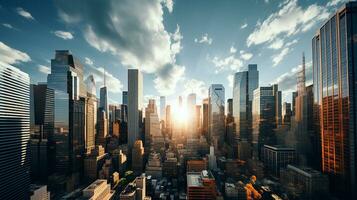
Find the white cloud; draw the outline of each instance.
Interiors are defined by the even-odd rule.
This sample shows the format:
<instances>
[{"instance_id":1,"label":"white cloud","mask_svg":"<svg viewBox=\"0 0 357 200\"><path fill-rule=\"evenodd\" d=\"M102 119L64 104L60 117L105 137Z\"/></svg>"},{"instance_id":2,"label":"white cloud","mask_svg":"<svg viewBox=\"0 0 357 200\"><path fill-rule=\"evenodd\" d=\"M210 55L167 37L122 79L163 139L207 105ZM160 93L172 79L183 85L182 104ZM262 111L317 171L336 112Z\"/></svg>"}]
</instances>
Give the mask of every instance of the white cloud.
<instances>
[{"instance_id":1,"label":"white cloud","mask_svg":"<svg viewBox=\"0 0 357 200\"><path fill-rule=\"evenodd\" d=\"M248 36L247 41L247 46L256 45L274 41L278 37L283 38L294 35L298 33L306 31L310 29L315 25L329 17L329 12L326 7L313 4L304 9L298 5L297 0L291 0L284 4L283 4L279 11L272 14L265 20L260 24L258 24L255 30Z\"/></svg>"},{"instance_id":2,"label":"white cloud","mask_svg":"<svg viewBox=\"0 0 357 200\"><path fill-rule=\"evenodd\" d=\"M38 65L38 70L43 73L46 74L50 74L51 72L51 68L47 66L43 65Z\"/></svg>"},{"instance_id":3,"label":"white cloud","mask_svg":"<svg viewBox=\"0 0 357 200\"><path fill-rule=\"evenodd\" d=\"M237 52L237 49L233 46L231 46L230 49L230 53L234 53L233 54Z\"/></svg>"},{"instance_id":4,"label":"white cloud","mask_svg":"<svg viewBox=\"0 0 357 200\"><path fill-rule=\"evenodd\" d=\"M31 20L35 20L33 16L27 11L20 7L16 9L17 13L21 16L27 19Z\"/></svg>"},{"instance_id":5,"label":"white cloud","mask_svg":"<svg viewBox=\"0 0 357 200\"><path fill-rule=\"evenodd\" d=\"M227 77L228 83L229 83L229 87L233 88L234 79L234 75L233 74L229 74Z\"/></svg>"},{"instance_id":6,"label":"white cloud","mask_svg":"<svg viewBox=\"0 0 357 200\"><path fill-rule=\"evenodd\" d=\"M73 34L70 32L63 31L59 30L53 32L56 36L65 40L68 40L73 39Z\"/></svg>"},{"instance_id":7,"label":"white cloud","mask_svg":"<svg viewBox=\"0 0 357 200\"><path fill-rule=\"evenodd\" d=\"M281 52L277 54L272 56L273 62L273 66L277 66L284 58L290 51L290 48L287 47L285 48L284 49L280 51Z\"/></svg>"},{"instance_id":8,"label":"white cloud","mask_svg":"<svg viewBox=\"0 0 357 200\"><path fill-rule=\"evenodd\" d=\"M104 71L105 73L106 81L106 85L109 91L113 93L118 93L122 92L123 86L123 85L120 80L115 77L109 72L102 67L96 67L92 65L88 65L88 69L87 67L86 70L88 74L87 77L88 79L89 75L93 75L95 81L97 86L102 87L104 84Z\"/></svg>"},{"instance_id":9,"label":"white cloud","mask_svg":"<svg viewBox=\"0 0 357 200\"><path fill-rule=\"evenodd\" d=\"M245 23L241 25L240 29L245 29L248 25L249 24Z\"/></svg>"},{"instance_id":10,"label":"white cloud","mask_svg":"<svg viewBox=\"0 0 357 200\"><path fill-rule=\"evenodd\" d=\"M2 25L7 28L11 29L15 29L14 28L11 24L5 23L2 24Z\"/></svg>"},{"instance_id":11,"label":"white cloud","mask_svg":"<svg viewBox=\"0 0 357 200\"><path fill-rule=\"evenodd\" d=\"M326 6L331 7L336 6L342 3L348 2L350 0L330 0L326 5Z\"/></svg>"},{"instance_id":12,"label":"white cloud","mask_svg":"<svg viewBox=\"0 0 357 200\"><path fill-rule=\"evenodd\" d=\"M281 39L278 38L276 39L271 43L270 44L268 47L268 48L273 49L281 49L284 45L284 41Z\"/></svg>"},{"instance_id":13,"label":"white cloud","mask_svg":"<svg viewBox=\"0 0 357 200\"><path fill-rule=\"evenodd\" d=\"M213 41L213 39L209 37L207 33L206 33L202 35L200 39L196 38L194 39L195 43L201 43L211 45Z\"/></svg>"},{"instance_id":14,"label":"white cloud","mask_svg":"<svg viewBox=\"0 0 357 200\"><path fill-rule=\"evenodd\" d=\"M230 55L230 56L224 58L220 58L216 56L212 59L211 60L215 66L216 68L215 73L219 73L219 72L227 70L238 71L243 67L243 61L239 58L235 57L234 55Z\"/></svg>"},{"instance_id":15,"label":"white cloud","mask_svg":"<svg viewBox=\"0 0 357 200\"><path fill-rule=\"evenodd\" d=\"M1 61L8 64L15 64L21 62L27 62L31 61L31 59L29 55L23 52L16 49L14 49L1 42L0 43L0 61Z\"/></svg>"},{"instance_id":16,"label":"white cloud","mask_svg":"<svg viewBox=\"0 0 357 200\"><path fill-rule=\"evenodd\" d=\"M251 59L253 56L253 54L246 52L242 50L240 51L241 59L242 59L246 61Z\"/></svg>"},{"instance_id":17,"label":"white cloud","mask_svg":"<svg viewBox=\"0 0 357 200\"><path fill-rule=\"evenodd\" d=\"M190 80L185 80L185 82L183 86L184 87L183 96L187 97L190 93L195 93L196 95L196 102L200 102L205 98L207 97L208 93L208 89L206 85L203 81L195 79L188 79Z\"/></svg>"},{"instance_id":18,"label":"white cloud","mask_svg":"<svg viewBox=\"0 0 357 200\"><path fill-rule=\"evenodd\" d=\"M93 65L94 64L93 60L87 57L85 57L85 63L89 65Z\"/></svg>"},{"instance_id":19,"label":"white cloud","mask_svg":"<svg viewBox=\"0 0 357 200\"><path fill-rule=\"evenodd\" d=\"M59 10L59 14L64 22L74 24L81 23L85 28L83 32L86 40L91 46L102 52L108 52L119 58L122 65L132 68L140 68L143 72L156 75L154 81L156 88L161 95L167 95L175 92L176 83L184 76L185 67L176 63L176 56L182 48L181 43L182 36L177 25L175 33L169 33L165 28L163 21L164 10L166 7L170 13L173 7L173 2L169 0L136 1L128 0L114 0L100 1L101 4L81 0L77 1L57 1ZM97 9L99 5L101 9Z\"/></svg>"}]
</instances>

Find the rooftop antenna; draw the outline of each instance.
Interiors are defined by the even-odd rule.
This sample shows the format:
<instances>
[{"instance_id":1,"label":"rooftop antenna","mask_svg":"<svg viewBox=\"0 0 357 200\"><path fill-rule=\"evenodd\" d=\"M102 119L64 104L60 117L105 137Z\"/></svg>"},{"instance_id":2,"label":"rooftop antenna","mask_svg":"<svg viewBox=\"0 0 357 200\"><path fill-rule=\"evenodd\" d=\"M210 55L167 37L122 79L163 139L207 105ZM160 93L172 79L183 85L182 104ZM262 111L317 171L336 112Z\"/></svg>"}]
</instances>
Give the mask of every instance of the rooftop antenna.
<instances>
[{"instance_id":1,"label":"rooftop antenna","mask_svg":"<svg viewBox=\"0 0 357 200\"><path fill-rule=\"evenodd\" d=\"M103 71L104 81L104 87L106 87L106 74L105 67L103 67Z\"/></svg>"}]
</instances>

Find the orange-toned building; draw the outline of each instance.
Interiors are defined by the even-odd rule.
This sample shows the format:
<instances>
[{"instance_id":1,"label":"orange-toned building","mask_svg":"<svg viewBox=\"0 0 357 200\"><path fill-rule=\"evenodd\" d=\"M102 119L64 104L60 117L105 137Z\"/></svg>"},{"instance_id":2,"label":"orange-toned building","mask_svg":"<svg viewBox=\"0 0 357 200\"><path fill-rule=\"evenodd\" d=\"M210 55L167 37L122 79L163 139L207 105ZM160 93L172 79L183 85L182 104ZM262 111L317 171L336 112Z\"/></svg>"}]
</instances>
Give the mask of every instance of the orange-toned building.
<instances>
[{"instance_id":1,"label":"orange-toned building","mask_svg":"<svg viewBox=\"0 0 357 200\"><path fill-rule=\"evenodd\" d=\"M217 196L217 192L215 179L214 178L210 171L204 170L200 172L188 172L187 175L187 199L190 200L215 200Z\"/></svg>"},{"instance_id":2,"label":"orange-toned building","mask_svg":"<svg viewBox=\"0 0 357 200\"><path fill-rule=\"evenodd\" d=\"M207 161L205 160L188 160L187 163L187 172L200 172L204 170L207 170Z\"/></svg>"}]
</instances>

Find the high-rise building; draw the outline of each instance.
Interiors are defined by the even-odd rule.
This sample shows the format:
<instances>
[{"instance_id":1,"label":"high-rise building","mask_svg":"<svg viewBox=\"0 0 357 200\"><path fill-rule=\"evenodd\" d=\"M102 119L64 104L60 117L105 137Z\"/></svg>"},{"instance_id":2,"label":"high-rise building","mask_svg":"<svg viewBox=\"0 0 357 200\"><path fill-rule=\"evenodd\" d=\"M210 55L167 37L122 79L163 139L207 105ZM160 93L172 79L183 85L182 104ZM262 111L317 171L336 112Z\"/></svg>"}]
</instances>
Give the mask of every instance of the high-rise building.
<instances>
[{"instance_id":1,"label":"high-rise building","mask_svg":"<svg viewBox=\"0 0 357 200\"><path fill-rule=\"evenodd\" d=\"M136 140L139 139L140 135L140 125L141 121L140 114L142 107L143 84L143 80L141 72L137 69L129 69L128 72L128 145L130 150L133 146Z\"/></svg>"},{"instance_id":2,"label":"high-rise building","mask_svg":"<svg viewBox=\"0 0 357 200\"><path fill-rule=\"evenodd\" d=\"M203 135L207 136L208 134L208 115L209 117L208 112L209 103L208 98L205 99L203 99L202 106L202 135Z\"/></svg>"},{"instance_id":3,"label":"high-rise building","mask_svg":"<svg viewBox=\"0 0 357 200\"><path fill-rule=\"evenodd\" d=\"M84 178L87 180L93 181L97 179L98 177L98 173L104 163L105 159L107 156L104 149L101 145L99 145L92 149L91 149L90 153L87 154L84 159Z\"/></svg>"},{"instance_id":4,"label":"high-rise building","mask_svg":"<svg viewBox=\"0 0 357 200\"><path fill-rule=\"evenodd\" d=\"M96 142L95 140L96 145L103 145L101 146L106 147L106 141L108 133L108 121L106 117L106 114L104 110L99 109L99 118L97 123L98 125L98 132L96 136Z\"/></svg>"},{"instance_id":5,"label":"high-rise building","mask_svg":"<svg viewBox=\"0 0 357 200\"><path fill-rule=\"evenodd\" d=\"M295 112L296 104L297 91L293 92L292 93L292 116L295 116Z\"/></svg>"},{"instance_id":6,"label":"high-rise building","mask_svg":"<svg viewBox=\"0 0 357 200\"><path fill-rule=\"evenodd\" d=\"M147 196L146 195L146 177L143 175L140 176L135 178L135 180L131 183L129 183L126 187L120 194L120 199L123 200L150 200L151 198Z\"/></svg>"},{"instance_id":7,"label":"high-rise building","mask_svg":"<svg viewBox=\"0 0 357 200\"><path fill-rule=\"evenodd\" d=\"M132 152L132 167L133 171L137 174L141 174L143 170L144 165L143 167L144 162L143 159L144 153L144 149L143 144L141 140L136 140L133 147Z\"/></svg>"},{"instance_id":8,"label":"high-rise building","mask_svg":"<svg viewBox=\"0 0 357 200\"><path fill-rule=\"evenodd\" d=\"M227 116L233 116L233 99L231 98L227 100Z\"/></svg>"},{"instance_id":9,"label":"high-rise building","mask_svg":"<svg viewBox=\"0 0 357 200\"><path fill-rule=\"evenodd\" d=\"M83 67L79 61L67 50L57 50L55 54L55 58L51 60L51 73L47 76L48 88L54 89L54 133L53 139L55 143L56 172L62 175L66 175L67 179L68 189L73 188L79 182L79 178L82 167L83 155L85 148L85 98L87 94L85 85L83 79Z\"/></svg>"},{"instance_id":10,"label":"high-rise building","mask_svg":"<svg viewBox=\"0 0 357 200\"><path fill-rule=\"evenodd\" d=\"M92 75L87 78L88 81L89 78L90 82L87 81L87 93L86 104L85 111L86 115L85 122L86 127L85 138L85 147L87 152L90 152L91 149L94 148L95 144L95 136L97 132L96 128L97 126L97 102L95 85L95 81L93 76Z\"/></svg>"},{"instance_id":11,"label":"high-rise building","mask_svg":"<svg viewBox=\"0 0 357 200\"><path fill-rule=\"evenodd\" d=\"M323 173L328 173L332 175L333 189L339 193L349 197L350 199L357 198L357 159L357 126L356 108L357 104L356 97L357 92L356 88L357 74L356 70L357 52L356 34L357 34L357 2L350 2L343 5L318 31L312 40L313 64L313 76L314 98L315 103L318 104L320 120L322 169Z\"/></svg>"},{"instance_id":12,"label":"high-rise building","mask_svg":"<svg viewBox=\"0 0 357 200\"><path fill-rule=\"evenodd\" d=\"M150 134L151 127L151 123L150 118L151 120L151 114L157 114L157 110L156 103L154 99L149 99L149 102L146 108L145 109L145 136L144 140L145 142L145 146L149 145L151 140L151 132Z\"/></svg>"},{"instance_id":13,"label":"high-rise building","mask_svg":"<svg viewBox=\"0 0 357 200\"><path fill-rule=\"evenodd\" d=\"M274 84L273 87L273 91L275 99L275 111L276 127L279 128L281 126L282 122L282 95L281 91L278 90L278 84Z\"/></svg>"},{"instance_id":14,"label":"high-rise building","mask_svg":"<svg viewBox=\"0 0 357 200\"><path fill-rule=\"evenodd\" d=\"M209 130L208 128L209 135L209 139L210 143L214 146L217 151L220 145L221 146L223 142L225 131L225 90L222 84L212 84L209 89L209 96L208 117L208 122Z\"/></svg>"},{"instance_id":15,"label":"high-rise building","mask_svg":"<svg viewBox=\"0 0 357 200\"><path fill-rule=\"evenodd\" d=\"M291 103L284 102L283 104L282 111L282 117L283 117L282 121L283 125L287 125L289 126L291 122L292 111L291 108Z\"/></svg>"},{"instance_id":16,"label":"high-rise building","mask_svg":"<svg viewBox=\"0 0 357 200\"><path fill-rule=\"evenodd\" d=\"M165 119L166 127L166 133L170 136L172 136L172 124L171 111L171 107L172 106L168 105L166 107L166 121Z\"/></svg>"},{"instance_id":17,"label":"high-rise building","mask_svg":"<svg viewBox=\"0 0 357 200\"><path fill-rule=\"evenodd\" d=\"M127 105L128 105L128 91L123 91L122 94L122 104Z\"/></svg>"},{"instance_id":18,"label":"high-rise building","mask_svg":"<svg viewBox=\"0 0 357 200\"><path fill-rule=\"evenodd\" d=\"M196 200L213 200L217 198L216 185L215 179L213 176L210 171L204 170L200 172L188 172L187 175L187 197L189 200L193 199Z\"/></svg>"},{"instance_id":19,"label":"high-rise building","mask_svg":"<svg viewBox=\"0 0 357 200\"><path fill-rule=\"evenodd\" d=\"M166 118L166 97L164 96L160 96L160 121L164 120L165 122Z\"/></svg>"},{"instance_id":20,"label":"high-rise building","mask_svg":"<svg viewBox=\"0 0 357 200\"><path fill-rule=\"evenodd\" d=\"M276 143L276 139L275 135L274 130L276 126L275 103L275 97L274 90L273 86L269 87L260 87L255 90L254 93L252 115L253 113L252 132L253 140L252 138L253 146L253 155L255 158L258 154L259 159L260 157L261 149L265 144L269 145L273 145Z\"/></svg>"},{"instance_id":21,"label":"high-rise building","mask_svg":"<svg viewBox=\"0 0 357 200\"><path fill-rule=\"evenodd\" d=\"M0 172L0 197L3 199L27 199L30 182L30 165L29 161L30 154L29 150L30 128L30 79L28 75L17 68L4 63L0 62Z\"/></svg>"},{"instance_id":22,"label":"high-rise building","mask_svg":"<svg viewBox=\"0 0 357 200\"><path fill-rule=\"evenodd\" d=\"M262 153L262 159L264 163L264 165L269 172L276 176L279 176L280 170L280 169L285 168L289 164L295 164L297 159L296 158L296 153L294 148L279 146L264 145Z\"/></svg>"},{"instance_id":23,"label":"high-rise building","mask_svg":"<svg viewBox=\"0 0 357 200\"><path fill-rule=\"evenodd\" d=\"M188 123L186 125L186 131L188 138L192 139L193 138L197 138L198 134L197 134L195 113L196 105L196 94L194 93L192 93L187 96L187 100L186 104L187 108L187 119Z\"/></svg>"}]
</instances>

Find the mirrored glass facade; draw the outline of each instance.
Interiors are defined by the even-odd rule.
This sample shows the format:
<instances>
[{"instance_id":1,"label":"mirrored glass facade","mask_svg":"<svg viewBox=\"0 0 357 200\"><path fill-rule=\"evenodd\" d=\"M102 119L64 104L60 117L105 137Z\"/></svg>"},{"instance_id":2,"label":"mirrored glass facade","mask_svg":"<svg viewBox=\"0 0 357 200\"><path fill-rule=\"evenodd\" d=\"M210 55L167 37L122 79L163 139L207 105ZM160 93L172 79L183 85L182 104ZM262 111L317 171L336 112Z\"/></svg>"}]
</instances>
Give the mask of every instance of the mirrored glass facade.
<instances>
[{"instance_id":1,"label":"mirrored glass facade","mask_svg":"<svg viewBox=\"0 0 357 200\"><path fill-rule=\"evenodd\" d=\"M224 138L225 130L225 88L220 84L212 84L209 89L209 107L208 109L209 119L208 123L209 127L209 136L211 144L212 144L216 147L222 143Z\"/></svg>"}]
</instances>

